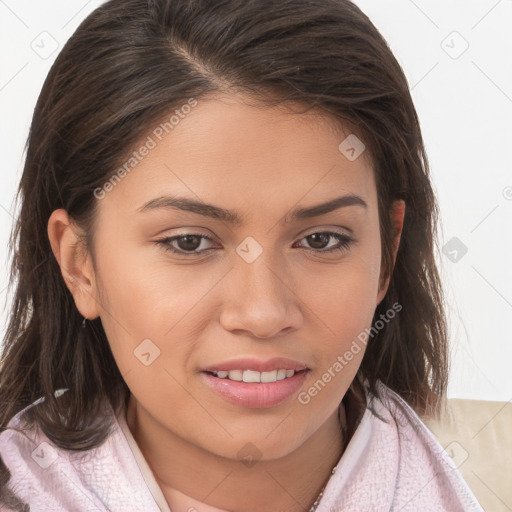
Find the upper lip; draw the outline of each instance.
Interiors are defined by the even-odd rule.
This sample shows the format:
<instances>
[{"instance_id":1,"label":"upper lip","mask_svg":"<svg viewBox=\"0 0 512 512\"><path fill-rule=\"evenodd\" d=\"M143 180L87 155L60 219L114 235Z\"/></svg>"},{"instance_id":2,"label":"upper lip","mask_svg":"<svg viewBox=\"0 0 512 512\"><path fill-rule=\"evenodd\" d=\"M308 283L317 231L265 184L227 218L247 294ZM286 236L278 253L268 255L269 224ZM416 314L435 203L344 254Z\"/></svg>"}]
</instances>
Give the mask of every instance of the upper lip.
<instances>
[{"instance_id":1,"label":"upper lip","mask_svg":"<svg viewBox=\"0 0 512 512\"><path fill-rule=\"evenodd\" d=\"M261 372L265 372L282 369L300 371L308 368L305 364L291 359L280 357L276 357L265 361L252 358L244 358L234 359L211 365L203 370L209 372L239 370L249 370Z\"/></svg>"}]
</instances>

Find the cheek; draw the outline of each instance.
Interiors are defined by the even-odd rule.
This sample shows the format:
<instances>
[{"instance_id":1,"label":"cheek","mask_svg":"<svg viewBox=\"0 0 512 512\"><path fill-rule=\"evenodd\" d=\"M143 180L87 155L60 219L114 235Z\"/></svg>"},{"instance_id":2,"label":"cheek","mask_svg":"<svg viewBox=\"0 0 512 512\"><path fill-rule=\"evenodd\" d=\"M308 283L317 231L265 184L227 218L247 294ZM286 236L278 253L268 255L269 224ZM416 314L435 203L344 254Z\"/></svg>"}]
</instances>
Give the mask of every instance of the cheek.
<instances>
[{"instance_id":1,"label":"cheek","mask_svg":"<svg viewBox=\"0 0 512 512\"><path fill-rule=\"evenodd\" d=\"M367 335L374 313L374 285L364 278L364 272L354 272L344 274L344 279L338 286L330 288L330 293L326 296L315 296L315 302L311 309L317 312L315 321L323 334L319 334L319 341L311 346L311 360L315 362L311 373L298 397L298 403L314 407L316 411L331 411L336 406L349 387L359 368L366 349Z\"/></svg>"},{"instance_id":2,"label":"cheek","mask_svg":"<svg viewBox=\"0 0 512 512\"><path fill-rule=\"evenodd\" d=\"M204 309L205 299L222 276L221 272L201 272L195 267L168 263L164 251L147 247L140 251L133 247L124 249L120 243L99 261L98 284L101 288L102 322L115 359L123 376L127 375L127 383L133 382L136 387L140 386L136 379L153 380L157 371L167 368L176 373L176 367L187 361L208 318Z\"/></svg>"},{"instance_id":3,"label":"cheek","mask_svg":"<svg viewBox=\"0 0 512 512\"><path fill-rule=\"evenodd\" d=\"M303 292L307 306L321 331L322 342L315 346L312 355L317 364L318 373L322 373L330 368L337 375L336 382L347 386L357 371L366 348L367 333L372 321L375 310L378 287L380 252L378 244L360 244L345 261L319 275L319 279L315 281L318 286L308 286ZM337 363L336 368L331 368L338 361L338 356L342 357L342 371Z\"/></svg>"},{"instance_id":4,"label":"cheek","mask_svg":"<svg viewBox=\"0 0 512 512\"><path fill-rule=\"evenodd\" d=\"M195 300L199 300L201 293L200 285L194 280L194 287L189 286L190 273L185 272L179 267L172 267L165 259L164 251L150 245L138 247L131 241L120 240L111 250L105 251L99 261L103 295L102 304L107 322L117 324L116 329L136 338L153 336L159 338L172 327L176 320L186 312L186 305Z\"/></svg>"},{"instance_id":5,"label":"cheek","mask_svg":"<svg viewBox=\"0 0 512 512\"><path fill-rule=\"evenodd\" d=\"M376 254L363 254L361 250L353 254L350 258L329 269L324 269L321 273L317 272L315 278L304 283L305 287L303 294L305 301L318 316L336 332L343 332L350 325L366 326L371 319L376 306L376 300L378 289L380 251ZM315 287L311 283L316 283Z\"/></svg>"},{"instance_id":6,"label":"cheek","mask_svg":"<svg viewBox=\"0 0 512 512\"><path fill-rule=\"evenodd\" d=\"M336 295L324 300L322 307L319 303L315 309L319 312L318 316L324 326L328 326L322 343L314 347L314 358L317 362L320 373L326 371L333 366L340 356L346 355L341 363L343 367L343 377L336 379L337 383L341 381L349 383L359 366L366 347L365 332L371 324L374 312L374 307L372 301L373 287L363 287L365 286L351 287L347 284L341 286ZM334 368L336 375L342 368Z\"/></svg>"}]
</instances>

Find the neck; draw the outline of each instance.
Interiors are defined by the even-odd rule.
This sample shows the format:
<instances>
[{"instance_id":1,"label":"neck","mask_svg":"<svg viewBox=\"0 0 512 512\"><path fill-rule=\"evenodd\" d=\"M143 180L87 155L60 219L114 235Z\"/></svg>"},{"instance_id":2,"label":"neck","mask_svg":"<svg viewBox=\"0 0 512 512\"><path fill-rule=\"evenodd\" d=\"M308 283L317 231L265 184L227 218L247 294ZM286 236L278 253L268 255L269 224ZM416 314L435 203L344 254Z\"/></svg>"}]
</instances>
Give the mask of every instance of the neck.
<instances>
[{"instance_id":1,"label":"neck","mask_svg":"<svg viewBox=\"0 0 512 512\"><path fill-rule=\"evenodd\" d=\"M202 512L222 512L226 510L238 510L246 512L258 512L262 510L272 510L280 512L303 512L311 507L329 479L333 468L339 461L345 446L342 430L346 430L344 409L336 410L320 428L296 450L284 457L272 460L260 460L243 463L239 460L228 459L204 450L176 436L156 421L131 397L126 416L128 425L156 479L172 512L187 512L195 510Z\"/></svg>"}]
</instances>

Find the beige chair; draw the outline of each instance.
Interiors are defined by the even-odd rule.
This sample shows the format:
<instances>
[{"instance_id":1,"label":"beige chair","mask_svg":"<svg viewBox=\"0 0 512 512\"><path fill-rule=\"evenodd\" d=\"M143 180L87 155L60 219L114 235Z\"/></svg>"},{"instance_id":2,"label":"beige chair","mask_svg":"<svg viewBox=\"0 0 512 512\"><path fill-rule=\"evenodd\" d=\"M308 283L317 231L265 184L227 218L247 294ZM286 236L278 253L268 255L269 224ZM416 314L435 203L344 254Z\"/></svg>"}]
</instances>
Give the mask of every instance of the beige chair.
<instances>
[{"instance_id":1,"label":"beige chair","mask_svg":"<svg viewBox=\"0 0 512 512\"><path fill-rule=\"evenodd\" d=\"M512 512L512 402L498 402L458 399L449 399L446 415L438 420L424 420L431 431L452 458L474 494L486 512Z\"/></svg>"}]
</instances>

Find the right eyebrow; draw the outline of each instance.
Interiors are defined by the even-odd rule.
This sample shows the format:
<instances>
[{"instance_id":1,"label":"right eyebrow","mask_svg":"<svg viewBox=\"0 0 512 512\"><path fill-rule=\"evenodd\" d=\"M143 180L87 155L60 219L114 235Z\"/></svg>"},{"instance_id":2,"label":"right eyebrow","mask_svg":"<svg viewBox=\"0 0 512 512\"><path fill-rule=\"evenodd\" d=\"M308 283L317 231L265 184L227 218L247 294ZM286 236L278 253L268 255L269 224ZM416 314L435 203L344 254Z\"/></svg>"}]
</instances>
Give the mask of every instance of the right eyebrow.
<instances>
[{"instance_id":1,"label":"right eyebrow","mask_svg":"<svg viewBox=\"0 0 512 512\"><path fill-rule=\"evenodd\" d=\"M161 208L182 210L223 221L233 225L243 225L243 216L238 210L229 210L221 207L185 197L169 196L161 196L147 202L136 210L139 212L145 212ZM354 194L350 194L332 199L326 202L306 207L300 207L295 209L284 218L284 223L312 218L323 215L344 207L355 206L360 206L366 209L368 204L360 197Z\"/></svg>"}]
</instances>

